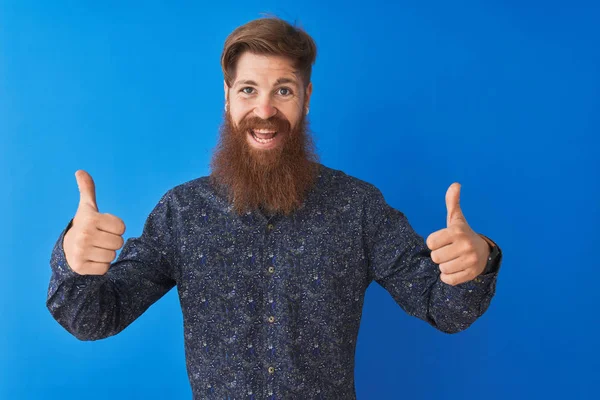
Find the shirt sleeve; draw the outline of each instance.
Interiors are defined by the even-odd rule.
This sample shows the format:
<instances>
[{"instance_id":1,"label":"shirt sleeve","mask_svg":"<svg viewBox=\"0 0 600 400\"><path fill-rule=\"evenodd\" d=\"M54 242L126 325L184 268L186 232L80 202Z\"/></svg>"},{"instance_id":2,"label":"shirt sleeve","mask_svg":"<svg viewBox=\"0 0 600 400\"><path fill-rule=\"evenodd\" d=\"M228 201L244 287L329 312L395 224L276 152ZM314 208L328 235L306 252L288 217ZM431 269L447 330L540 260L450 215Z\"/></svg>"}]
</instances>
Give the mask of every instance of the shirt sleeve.
<instances>
[{"instance_id":1,"label":"shirt sleeve","mask_svg":"<svg viewBox=\"0 0 600 400\"><path fill-rule=\"evenodd\" d=\"M451 333L459 332L467 328L487 310L495 291L499 265L495 265L473 280L454 286L449 285L440 280L439 266L430 257L431 251L426 245L425 240L414 231L404 214L388 205L379 190L373 187L365 205L365 217L366 249L368 256L370 274L375 281L388 291L400 307L409 314L427 322L442 332Z\"/></svg>"},{"instance_id":2,"label":"shirt sleeve","mask_svg":"<svg viewBox=\"0 0 600 400\"><path fill-rule=\"evenodd\" d=\"M80 340L97 340L117 334L128 326L155 302L170 290L176 283L172 275L174 233L172 212L168 192L164 195L148 217L140 237L127 239L118 257L104 275L81 275L72 270L68 264L64 253L63 244L64 236L71 223L61 233L52 251L50 262L52 272L49 285L46 304L47 308L58 323Z\"/></svg>"}]
</instances>

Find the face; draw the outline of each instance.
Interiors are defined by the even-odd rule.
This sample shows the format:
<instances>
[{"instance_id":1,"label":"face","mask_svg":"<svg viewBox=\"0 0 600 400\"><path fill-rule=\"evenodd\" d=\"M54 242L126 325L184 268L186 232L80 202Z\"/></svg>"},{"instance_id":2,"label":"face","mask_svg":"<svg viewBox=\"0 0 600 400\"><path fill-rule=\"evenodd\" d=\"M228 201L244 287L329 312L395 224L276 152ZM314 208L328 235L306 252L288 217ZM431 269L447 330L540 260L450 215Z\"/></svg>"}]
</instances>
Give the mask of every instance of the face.
<instances>
[{"instance_id":1,"label":"face","mask_svg":"<svg viewBox=\"0 0 600 400\"><path fill-rule=\"evenodd\" d=\"M231 88L224 84L225 98L228 105L228 112L234 127L238 129L242 127L246 132L246 140L249 146L256 151L268 151L281 147L289 134L296 128L306 114L312 91L312 82L305 89L301 78L294 69L291 61L284 57L259 55L246 52L239 57L236 68L236 75Z\"/></svg>"},{"instance_id":2,"label":"face","mask_svg":"<svg viewBox=\"0 0 600 400\"><path fill-rule=\"evenodd\" d=\"M281 57L261 56L245 52L238 61L237 74L231 88L225 86L225 94L228 105L221 128L220 140L211 162L213 184L225 193L238 213L259 209L272 213L288 214L299 208L316 180L318 165L318 159L311 136L308 132L305 112L312 89L310 84L305 91L302 82L287 59Z\"/></svg>"},{"instance_id":3,"label":"face","mask_svg":"<svg viewBox=\"0 0 600 400\"><path fill-rule=\"evenodd\" d=\"M306 110L312 89L310 83L305 90L302 82L286 57L260 56L246 52L238 60L236 75L231 88L225 86L225 95L228 105L221 128L219 143L211 161L212 181L229 199L238 213L259 209L272 213L288 214L298 209L303 203L310 189L316 181L318 166L318 159L311 136L308 132Z\"/></svg>"}]
</instances>

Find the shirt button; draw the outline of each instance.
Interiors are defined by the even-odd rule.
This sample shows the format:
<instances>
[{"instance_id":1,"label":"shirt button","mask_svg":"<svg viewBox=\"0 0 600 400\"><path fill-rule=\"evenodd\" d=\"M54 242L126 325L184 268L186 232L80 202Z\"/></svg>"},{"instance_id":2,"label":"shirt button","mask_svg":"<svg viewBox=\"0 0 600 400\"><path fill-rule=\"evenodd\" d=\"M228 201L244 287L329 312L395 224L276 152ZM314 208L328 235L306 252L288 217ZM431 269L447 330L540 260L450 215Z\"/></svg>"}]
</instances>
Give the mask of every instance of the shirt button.
<instances>
[{"instance_id":1,"label":"shirt button","mask_svg":"<svg viewBox=\"0 0 600 400\"><path fill-rule=\"evenodd\" d=\"M274 229L274 225L272 224L268 224L267 227L268 231L272 231Z\"/></svg>"},{"instance_id":2,"label":"shirt button","mask_svg":"<svg viewBox=\"0 0 600 400\"><path fill-rule=\"evenodd\" d=\"M268 319L269 322L272 323L276 320L275 319L273 316L270 316Z\"/></svg>"},{"instance_id":3,"label":"shirt button","mask_svg":"<svg viewBox=\"0 0 600 400\"><path fill-rule=\"evenodd\" d=\"M273 273L274 271L274 267L272 266L271 265L268 269L269 274L270 273Z\"/></svg>"},{"instance_id":4,"label":"shirt button","mask_svg":"<svg viewBox=\"0 0 600 400\"><path fill-rule=\"evenodd\" d=\"M270 367L268 367L268 372L271 374L273 374L275 370L272 366Z\"/></svg>"}]
</instances>

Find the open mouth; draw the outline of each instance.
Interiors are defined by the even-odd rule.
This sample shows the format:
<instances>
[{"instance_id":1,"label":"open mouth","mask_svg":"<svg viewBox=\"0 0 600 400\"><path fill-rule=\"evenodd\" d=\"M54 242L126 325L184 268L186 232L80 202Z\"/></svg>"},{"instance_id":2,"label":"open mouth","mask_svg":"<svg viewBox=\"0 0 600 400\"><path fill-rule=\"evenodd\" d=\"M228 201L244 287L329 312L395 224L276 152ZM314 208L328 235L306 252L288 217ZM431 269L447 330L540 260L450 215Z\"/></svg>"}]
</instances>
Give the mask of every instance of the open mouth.
<instances>
[{"instance_id":1,"label":"open mouth","mask_svg":"<svg viewBox=\"0 0 600 400\"><path fill-rule=\"evenodd\" d=\"M259 143L263 144L267 144L273 141L277 135L278 133L277 131L264 129L251 129L250 132L251 136Z\"/></svg>"}]
</instances>

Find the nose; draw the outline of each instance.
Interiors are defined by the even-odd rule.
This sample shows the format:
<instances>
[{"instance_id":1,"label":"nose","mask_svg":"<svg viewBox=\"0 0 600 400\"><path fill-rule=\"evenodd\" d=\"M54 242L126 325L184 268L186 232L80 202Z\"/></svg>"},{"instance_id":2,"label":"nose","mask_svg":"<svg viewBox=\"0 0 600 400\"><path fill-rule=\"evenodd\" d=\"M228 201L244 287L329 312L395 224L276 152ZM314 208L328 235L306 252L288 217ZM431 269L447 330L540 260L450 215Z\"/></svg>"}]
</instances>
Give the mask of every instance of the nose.
<instances>
[{"instance_id":1,"label":"nose","mask_svg":"<svg viewBox=\"0 0 600 400\"><path fill-rule=\"evenodd\" d=\"M277 113L277 109L271 104L271 98L264 98L258 103L254 109L254 114L258 117L262 119L268 119L272 117Z\"/></svg>"}]
</instances>

